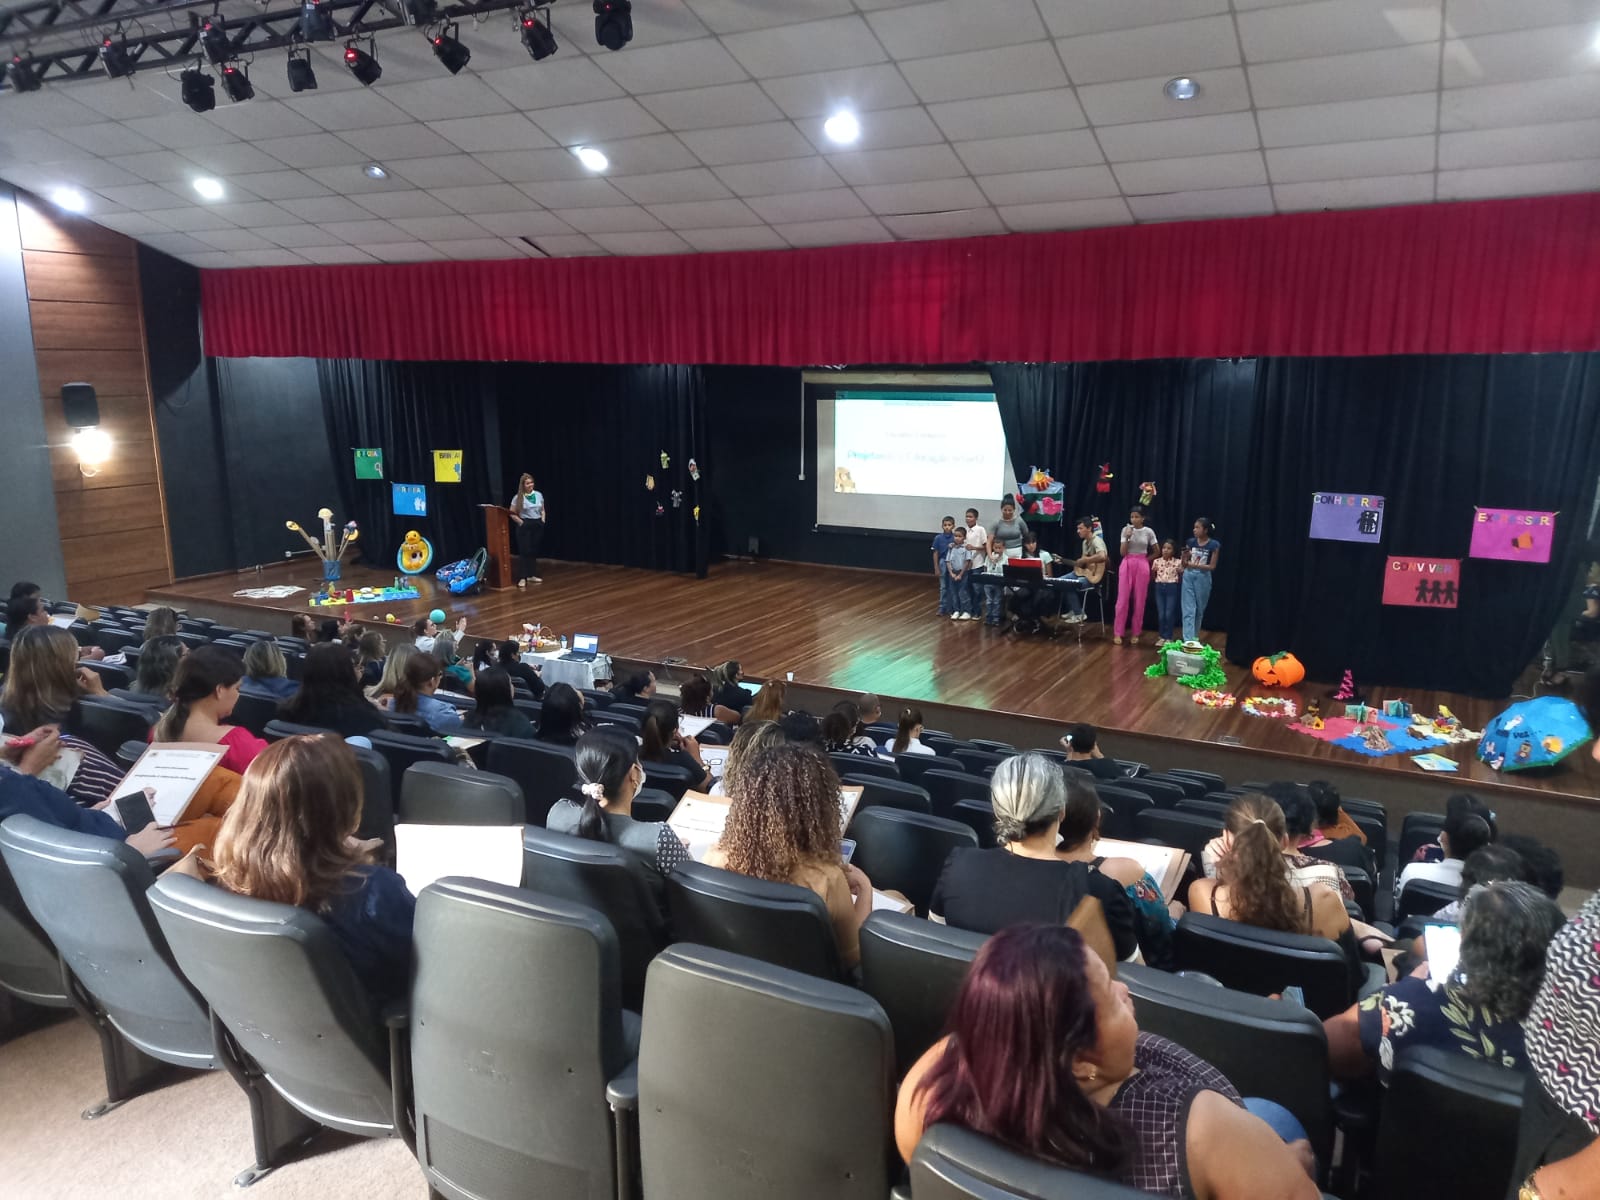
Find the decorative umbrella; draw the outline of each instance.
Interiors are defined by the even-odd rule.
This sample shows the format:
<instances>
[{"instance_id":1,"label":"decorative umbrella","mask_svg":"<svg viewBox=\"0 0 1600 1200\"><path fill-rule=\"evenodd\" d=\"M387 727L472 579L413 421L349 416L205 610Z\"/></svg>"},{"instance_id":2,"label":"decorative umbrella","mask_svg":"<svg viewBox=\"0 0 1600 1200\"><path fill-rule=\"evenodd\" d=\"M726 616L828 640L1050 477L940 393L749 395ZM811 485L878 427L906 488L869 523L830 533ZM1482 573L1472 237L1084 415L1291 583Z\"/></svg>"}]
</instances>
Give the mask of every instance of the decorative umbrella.
<instances>
[{"instance_id":1,"label":"decorative umbrella","mask_svg":"<svg viewBox=\"0 0 1600 1200\"><path fill-rule=\"evenodd\" d=\"M1495 770L1514 771L1555 765L1593 736L1580 709L1570 700L1554 696L1543 696L1514 704L1492 719L1479 742L1477 756Z\"/></svg>"}]
</instances>

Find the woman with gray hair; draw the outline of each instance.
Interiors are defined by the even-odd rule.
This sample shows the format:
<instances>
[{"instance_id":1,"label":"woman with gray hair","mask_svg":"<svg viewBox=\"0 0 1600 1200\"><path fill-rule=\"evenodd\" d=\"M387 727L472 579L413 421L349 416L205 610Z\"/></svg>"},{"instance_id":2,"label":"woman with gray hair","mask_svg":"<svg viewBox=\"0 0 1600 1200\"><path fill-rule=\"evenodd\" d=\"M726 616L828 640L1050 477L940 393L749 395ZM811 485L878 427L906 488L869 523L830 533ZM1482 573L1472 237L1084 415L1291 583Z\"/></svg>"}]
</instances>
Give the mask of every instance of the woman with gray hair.
<instances>
[{"instance_id":1,"label":"woman with gray hair","mask_svg":"<svg viewBox=\"0 0 1600 1200\"><path fill-rule=\"evenodd\" d=\"M991 784L997 849L955 849L947 859L930 901L930 913L952 926L987 934L1018 924L1077 924L1073 919L1087 899L1098 902L1118 960L1132 955L1137 945L1135 914L1127 895L1117 881L1061 856L1056 847L1066 806L1066 783L1060 764L1042 755L1028 752L1005 760L995 770Z\"/></svg>"},{"instance_id":2,"label":"woman with gray hair","mask_svg":"<svg viewBox=\"0 0 1600 1200\"><path fill-rule=\"evenodd\" d=\"M1425 961L1412 973L1324 1022L1328 1040L1330 1069L1335 1079L1358 1079L1375 1073L1386 1086L1397 1058L1412 1046L1431 1046L1522 1071L1528 1064L1522 1024L1544 978L1547 947L1566 919L1559 908L1540 890L1523 882L1501 881L1474 888L1461 904L1459 961L1447 971Z\"/></svg>"}]
</instances>

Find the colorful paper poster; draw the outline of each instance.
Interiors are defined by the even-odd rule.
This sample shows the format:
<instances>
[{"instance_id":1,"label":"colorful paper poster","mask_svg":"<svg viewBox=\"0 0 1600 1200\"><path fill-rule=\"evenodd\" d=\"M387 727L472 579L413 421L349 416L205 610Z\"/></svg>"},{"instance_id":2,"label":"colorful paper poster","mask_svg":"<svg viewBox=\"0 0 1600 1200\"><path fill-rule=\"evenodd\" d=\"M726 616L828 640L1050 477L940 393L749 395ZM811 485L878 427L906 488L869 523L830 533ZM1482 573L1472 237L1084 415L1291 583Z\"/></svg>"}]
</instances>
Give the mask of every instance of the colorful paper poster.
<instances>
[{"instance_id":1,"label":"colorful paper poster","mask_svg":"<svg viewBox=\"0 0 1600 1200\"><path fill-rule=\"evenodd\" d=\"M1313 498L1309 538L1321 540L1337 540L1376 544L1381 540L1383 520L1384 498L1376 495L1315 492Z\"/></svg>"},{"instance_id":2,"label":"colorful paper poster","mask_svg":"<svg viewBox=\"0 0 1600 1200\"><path fill-rule=\"evenodd\" d=\"M1550 561L1557 512L1476 508L1474 518L1469 556L1473 558L1493 559L1543 564Z\"/></svg>"},{"instance_id":3,"label":"colorful paper poster","mask_svg":"<svg viewBox=\"0 0 1600 1200\"><path fill-rule=\"evenodd\" d=\"M378 448L355 448L354 455L355 478L360 479L379 480L383 479L383 451Z\"/></svg>"},{"instance_id":4,"label":"colorful paper poster","mask_svg":"<svg viewBox=\"0 0 1600 1200\"><path fill-rule=\"evenodd\" d=\"M396 516L427 516L427 501L425 485L394 483L392 486L393 512Z\"/></svg>"},{"instance_id":5,"label":"colorful paper poster","mask_svg":"<svg viewBox=\"0 0 1600 1200\"><path fill-rule=\"evenodd\" d=\"M1387 562L1381 603L1388 605L1454 609L1458 607L1461 578L1461 560L1414 557L1389 557Z\"/></svg>"},{"instance_id":6,"label":"colorful paper poster","mask_svg":"<svg viewBox=\"0 0 1600 1200\"><path fill-rule=\"evenodd\" d=\"M462 450L433 450L434 476L436 483L461 483Z\"/></svg>"}]
</instances>

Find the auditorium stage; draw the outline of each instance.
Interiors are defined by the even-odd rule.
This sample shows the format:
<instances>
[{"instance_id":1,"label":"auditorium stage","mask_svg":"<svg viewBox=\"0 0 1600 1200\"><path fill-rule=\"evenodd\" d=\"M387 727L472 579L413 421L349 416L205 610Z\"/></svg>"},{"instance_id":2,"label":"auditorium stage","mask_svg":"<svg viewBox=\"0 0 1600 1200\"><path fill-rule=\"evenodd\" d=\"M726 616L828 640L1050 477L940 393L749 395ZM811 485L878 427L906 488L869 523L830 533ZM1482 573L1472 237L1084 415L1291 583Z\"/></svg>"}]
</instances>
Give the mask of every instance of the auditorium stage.
<instances>
[{"instance_id":1,"label":"auditorium stage","mask_svg":"<svg viewBox=\"0 0 1600 1200\"><path fill-rule=\"evenodd\" d=\"M1388 785L1414 781L1427 791L1458 786L1588 804L1600 795L1600 771L1584 749L1553 773L1498 775L1472 759L1471 745L1439 749L1462 764L1459 775L1427 775L1404 755L1372 760L1293 732L1273 720L1197 707L1186 689L1142 674L1153 659L1151 647L1117 646L1091 621L1080 646L1070 633L1055 641L1001 634L978 623L937 618L935 580L900 574L769 563L728 563L715 568L706 580L650 571L546 561L542 585L466 597L451 597L429 576L418 577L419 601L311 609L320 563L300 560L262 570L189 579L149 591L147 601L187 608L234 625L286 633L291 614L352 615L375 628L392 612L401 630L436 606L466 619L468 636L502 638L535 620L565 633L597 633L603 650L619 661L658 664L670 658L705 666L736 657L755 679L793 672L799 689L873 690L885 697L928 705L928 724L986 737L996 714L1016 714L1036 735L1031 744L1053 743L1050 727L1077 719L1146 739L1206 749L1207 762L1238 739L1238 749L1300 761L1299 773L1324 765L1381 777ZM1478 728L1507 703L1405 689L1403 695L1421 712L1447 703L1469 728ZM351 586L391 584L394 572L347 566L344 583ZM234 596L235 591L276 585L308 588L287 598L258 600ZM1231 689L1241 698L1256 693L1247 671L1224 661ZM1331 692L1332 682L1283 691L1299 703ZM1231 779L1257 777L1255 770L1221 772ZM1402 693L1379 688L1368 699Z\"/></svg>"}]
</instances>

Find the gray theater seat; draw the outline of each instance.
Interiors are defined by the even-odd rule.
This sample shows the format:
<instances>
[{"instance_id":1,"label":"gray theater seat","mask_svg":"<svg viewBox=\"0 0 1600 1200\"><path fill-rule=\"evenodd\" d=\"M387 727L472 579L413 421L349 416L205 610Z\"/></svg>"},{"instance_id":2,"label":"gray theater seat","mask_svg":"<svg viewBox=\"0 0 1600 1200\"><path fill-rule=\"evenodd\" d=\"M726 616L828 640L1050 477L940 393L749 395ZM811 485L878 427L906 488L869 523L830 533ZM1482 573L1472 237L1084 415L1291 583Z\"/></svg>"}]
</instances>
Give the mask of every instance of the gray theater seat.
<instances>
[{"instance_id":1,"label":"gray theater seat","mask_svg":"<svg viewBox=\"0 0 1600 1200\"><path fill-rule=\"evenodd\" d=\"M988 936L957 929L901 913L875 911L860 929L862 988L884 1008L893 1029L896 1048L896 1077L900 1079L923 1053L941 1037L950 1008L971 963Z\"/></svg>"},{"instance_id":2,"label":"gray theater seat","mask_svg":"<svg viewBox=\"0 0 1600 1200\"><path fill-rule=\"evenodd\" d=\"M921 916L925 914L945 862L955 849L978 848L979 840L974 830L966 824L913 811L879 807L856 811L848 834L857 844L853 862L867 875L876 889L898 891L907 897Z\"/></svg>"},{"instance_id":3,"label":"gray theater seat","mask_svg":"<svg viewBox=\"0 0 1600 1200\"><path fill-rule=\"evenodd\" d=\"M1403 1051L1397 1058L1383 1106L1374 1176L1376 1200L1437 1196L1460 1200L1499 1200L1506 1195L1515 1161L1525 1074L1444 1048L1420 1047Z\"/></svg>"},{"instance_id":4,"label":"gray theater seat","mask_svg":"<svg viewBox=\"0 0 1600 1200\"><path fill-rule=\"evenodd\" d=\"M401 782L397 822L408 824L478 825L522 825L525 809L522 790L514 780L498 774L440 762L419 762L406 769Z\"/></svg>"},{"instance_id":5,"label":"gray theater seat","mask_svg":"<svg viewBox=\"0 0 1600 1200\"><path fill-rule=\"evenodd\" d=\"M561 799L575 798L578 781L573 747L552 745L534 740L501 738L490 743L487 769L513 779L521 786L525 800L524 824L544 828L550 808Z\"/></svg>"},{"instance_id":6,"label":"gray theater seat","mask_svg":"<svg viewBox=\"0 0 1600 1200\"><path fill-rule=\"evenodd\" d=\"M770 882L700 864L688 863L676 866L666 881L669 915L676 940L699 943L825 979L838 981L845 976L828 910L820 896L807 888L786 883Z\"/></svg>"},{"instance_id":7,"label":"gray theater seat","mask_svg":"<svg viewBox=\"0 0 1600 1200\"><path fill-rule=\"evenodd\" d=\"M1135 1200L1151 1194L1027 1157L975 1132L952 1125L937 1125L925 1131L910 1165L911 1189L915 1200Z\"/></svg>"}]
</instances>

